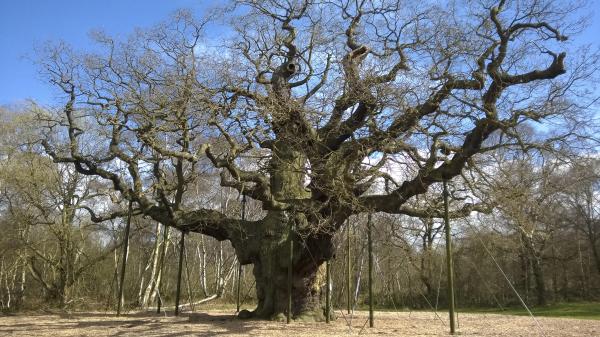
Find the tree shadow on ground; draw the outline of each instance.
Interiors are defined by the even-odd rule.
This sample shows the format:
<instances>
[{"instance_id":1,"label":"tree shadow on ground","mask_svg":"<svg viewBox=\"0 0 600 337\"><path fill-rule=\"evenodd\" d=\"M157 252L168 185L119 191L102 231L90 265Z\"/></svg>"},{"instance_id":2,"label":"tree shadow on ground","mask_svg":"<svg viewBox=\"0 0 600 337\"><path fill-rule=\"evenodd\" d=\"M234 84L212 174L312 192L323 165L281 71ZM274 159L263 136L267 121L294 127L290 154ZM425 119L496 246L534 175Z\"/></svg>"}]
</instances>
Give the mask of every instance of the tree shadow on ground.
<instances>
[{"instance_id":1,"label":"tree shadow on ground","mask_svg":"<svg viewBox=\"0 0 600 337\"><path fill-rule=\"evenodd\" d=\"M230 314L212 314L200 312L187 313L188 318L189 317L188 321L180 321L175 324L186 324L193 328L196 325L206 325L210 326L209 331L204 331L196 336L212 336L238 334L249 334L252 330L256 329L256 325L248 323L252 322L256 322L256 320L239 319L237 316ZM190 332L183 331L183 332L172 333L164 336L170 337L183 336L190 336ZM223 331L216 331L213 329L218 329Z\"/></svg>"},{"instance_id":2,"label":"tree shadow on ground","mask_svg":"<svg viewBox=\"0 0 600 337\"><path fill-rule=\"evenodd\" d=\"M0 335L25 333L43 336L54 336L73 329L81 330L86 336L94 336L100 332L114 336L164 336L168 337L189 336L245 335L258 328L261 324L253 324L246 320L240 320L235 315L222 313L183 313L177 317L171 313L135 312L117 317L114 313L94 312L87 312L62 313L36 315L36 319L29 316L23 316L24 321L7 324L0 324Z\"/></svg>"}]
</instances>

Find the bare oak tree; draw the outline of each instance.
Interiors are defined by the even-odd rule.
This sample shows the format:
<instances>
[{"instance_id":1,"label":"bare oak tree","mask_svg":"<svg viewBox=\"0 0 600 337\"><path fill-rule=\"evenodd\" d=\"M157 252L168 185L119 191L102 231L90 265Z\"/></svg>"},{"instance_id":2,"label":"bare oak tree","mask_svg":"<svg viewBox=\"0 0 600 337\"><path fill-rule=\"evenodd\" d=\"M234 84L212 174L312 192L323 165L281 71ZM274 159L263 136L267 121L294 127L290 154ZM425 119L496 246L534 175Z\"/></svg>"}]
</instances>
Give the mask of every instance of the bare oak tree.
<instances>
[{"instance_id":1,"label":"bare oak tree","mask_svg":"<svg viewBox=\"0 0 600 337\"><path fill-rule=\"evenodd\" d=\"M576 33L580 26L573 18L577 4L542 0L494 1L457 1L443 6L425 1L354 0L308 1L236 1L210 20L198 21L182 11L168 22L149 31L139 31L124 43L100 33L94 34L103 51L81 55L60 44L48 48L42 67L52 82L66 94L65 106L55 119L48 118L48 127L65 129L65 141L49 138L42 143L56 162L73 163L79 173L102 177L140 212L168 226L231 241L241 264L253 264L259 307L241 315L277 319L287 310L287 270L289 266L289 240L293 241L292 315L297 318L322 318L316 281L320 266L335 254L331 239L349 216L363 212L380 212L425 217L440 217L441 209L420 209L412 201L433 185L460 175L478 154L508 146L526 146L521 136L522 125L552 119L556 128L545 137L529 140L527 146L549 146L554 140L576 141L586 130L578 123L586 104L584 98L571 99L578 81L589 79L591 58L584 50L572 62L567 57L567 34ZM220 184L262 203L264 216L256 222L227 217L216 205L201 205L185 196L199 171L221 170ZM452 210L452 216L466 215L478 207L471 202ZM381 167L392 162L403 172L388 174ZM123 215L119 212L104 215L92 214L95 221ZM386 192L379 188L384 181L390 187ZM89 121L100 127L88 128Z\"/></svg>"}]
</instances>

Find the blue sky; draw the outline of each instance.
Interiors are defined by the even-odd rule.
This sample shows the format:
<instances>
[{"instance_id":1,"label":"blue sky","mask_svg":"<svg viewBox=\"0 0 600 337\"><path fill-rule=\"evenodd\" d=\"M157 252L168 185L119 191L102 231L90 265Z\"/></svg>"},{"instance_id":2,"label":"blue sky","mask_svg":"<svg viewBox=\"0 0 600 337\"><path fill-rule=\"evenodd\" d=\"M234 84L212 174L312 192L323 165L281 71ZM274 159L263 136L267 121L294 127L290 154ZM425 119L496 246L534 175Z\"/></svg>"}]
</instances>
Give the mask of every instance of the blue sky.
<instances>
[{"instance_id":1,"label":"blue sky","mask_svg":"<svg viewBox=\"0 0 600 337\"><path fill-rule=\"evenodd\" d=\"M45 103L54 102L54 90L38 75L36 66L32 62L34 46L50 40L64 40L76 49L84 49L89 46L88 32L93 29L101 29L112 35L125 38L135 27L147 27L159 22L175 10L181 8L189 8L200 14L208 1L198 0L31 0L0 0L0 105L18 103L29 98ZM600 45L600 0L594 0L591 7L595 13L593 23L586 33L579 37L579 42Z\"/></svg>"},{"instance_id":2,"label":"blue sky","mask_svg":"<svg viewBox=\"0 0 600 337\"><path fill-rule=\"evenodd\" d=\"M16 103L28 98L33 98L42 102L52 102L54 91L38 74L37 68L31 60L34 56L34 47L50 40L64 40L76 49L84 49L91 44L87 34L93 29L101 29L112 35L116 35L124 38L137 27L148 27L165 19L170 13L180 8L189 8L200 14L204 2L200 0L29 0L0 0L0 105Z\"/></svg>"}]
</instances>

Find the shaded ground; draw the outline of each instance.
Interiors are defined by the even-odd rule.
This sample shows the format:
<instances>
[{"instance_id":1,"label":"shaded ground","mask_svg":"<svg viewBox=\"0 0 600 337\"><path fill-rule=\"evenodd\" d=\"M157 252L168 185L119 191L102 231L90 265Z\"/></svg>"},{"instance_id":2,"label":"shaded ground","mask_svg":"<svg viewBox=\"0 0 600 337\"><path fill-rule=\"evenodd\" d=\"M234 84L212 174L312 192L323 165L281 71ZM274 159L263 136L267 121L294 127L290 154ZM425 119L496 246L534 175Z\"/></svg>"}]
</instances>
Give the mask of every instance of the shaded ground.
<instances>
[{"instance_id":1,"label":"shaded ground","mask_svg":"<svg viewBox=\"0 0 600 337\"><path fill-rule=\"evenodd\" d=\"M336 312L339 318L330 324L295 322L289 325L277 322L253 321L244 321L234 318L231 312L213 310L207 313L184 314L179 317L160 315L149 313L134 313L119 317L109 314L96 312L65 314L32 314L9 316L0 316L0 336L53 336L88 336L92 337L105 336L282 336L290 337L307 336L348 336L353 335L376 336L445 336L448 330L446 315L437 316L431 312L376 312L375 328L369 329L367 321L368 313L360 311L352 317L343 315L341 311ZM466 336L600 336L600 321L573 319L540 317L538 321L544 334L532 319L527 317L479 313L459 314L460 335Z\"/></svg>"}]
</instances>

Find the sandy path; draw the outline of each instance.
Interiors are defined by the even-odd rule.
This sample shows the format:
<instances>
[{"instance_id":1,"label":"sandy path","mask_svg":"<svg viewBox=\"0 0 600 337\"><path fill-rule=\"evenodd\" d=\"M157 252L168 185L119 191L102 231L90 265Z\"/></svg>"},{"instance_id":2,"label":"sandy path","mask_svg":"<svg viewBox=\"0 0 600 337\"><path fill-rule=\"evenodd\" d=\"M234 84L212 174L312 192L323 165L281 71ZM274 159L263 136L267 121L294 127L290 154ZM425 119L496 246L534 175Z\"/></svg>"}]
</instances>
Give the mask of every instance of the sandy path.
<instances>
[{"instance_id":1,"label":"sandy path","mask_svg":"<svg viewBox=\"0 0 600 337\"><path fill-rule=\"evenodd\" d=\"M289 325L277 322L253 321L242 321L234 318L230 312L214 310L207 313L197 313L178 317L141 313L129 314L123 317L96 312L65 315L45 314L33 314L10 316L0 316L0 336L34 336L39 337L54 336L87 336L91 337L108 336L282 336L290 337L307 336L313 337L324 336L346 336L355 335L370 336L446 336L448 328L440 319L447 320L445 314L439 319L431 312L396 313L386 312L376 313L375 328L371 329L366 326L367 312L358 312L351 321L352 330L348 326L349 317L343 317L338 311L339 318L331 324L295 322ZM542 336L536 324L529 317L485 314L459 314L460 331L461 336ZM600 336L600 321L557 318L537 318L546 336Z\"/></svg>"}]
</instances>

